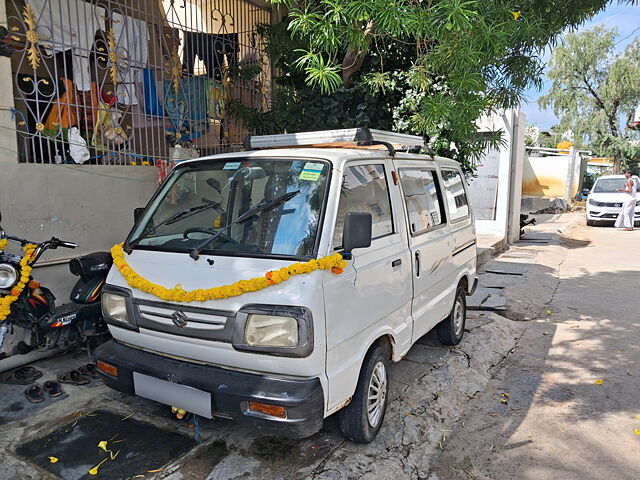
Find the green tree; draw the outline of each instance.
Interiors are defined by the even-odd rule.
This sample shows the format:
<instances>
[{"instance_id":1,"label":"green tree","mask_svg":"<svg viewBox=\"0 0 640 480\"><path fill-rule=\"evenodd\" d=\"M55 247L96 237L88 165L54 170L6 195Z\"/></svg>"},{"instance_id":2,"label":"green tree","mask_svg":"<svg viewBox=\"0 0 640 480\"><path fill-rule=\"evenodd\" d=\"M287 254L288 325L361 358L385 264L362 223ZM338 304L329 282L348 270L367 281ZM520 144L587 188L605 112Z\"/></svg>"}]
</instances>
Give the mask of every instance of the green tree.
<instances>
[{"instance_id":1,"label":"green tree","mask_svg":"<svg viewBox=\"0 0 640 480\"><path fill-rule=\"evenodd\" d=\"M576 145L588 145L600 155L614 157L614 172L619 173L622 166L634 162L640 152L634 141L638 139L638 133L626 128L640 99L640 40L635 40L621 53L615 52L617 30L598 27L583 32L567 34L552 52L547 75L552 82L550 91L538 100L543 108L551 107L560 120L559 130L572 130Z\"/></svg>"},{"instance_id":2,"label":"green tree","mask_svg":"<svg viewBox=\"0 0 640 480\"><path fill-rule=\"evenodd\" d=\"M399 131L424 135L437 153L449 155L470 167L488 145L500 143L500 135L478 136L475 122L481 114L494 109L518 106L525 90L533 84L539 84L543 67L541 54L546 46L568 26L577 25L606 6L607 0L305 0L295 2L285 0L270 0L274 4L288 4L289 10L286 27L290 36L288 70L282 70L288 93L274 102L273 115L290 117L291 108L308 111L309 100L314 112L322 111L324 100L320 95L335 99L335 106L320 117L333 116L339 126L355 125L381 128L388 125ZM351 105L361 114L358 120L344 118L340 113L332 115L342 104ZM276 129L283 124L261 115L253 121L261 121ZM304 91L305 86L318 92ZM302 80L302 85L290 79Z\"/></svg>"}]
</instances>

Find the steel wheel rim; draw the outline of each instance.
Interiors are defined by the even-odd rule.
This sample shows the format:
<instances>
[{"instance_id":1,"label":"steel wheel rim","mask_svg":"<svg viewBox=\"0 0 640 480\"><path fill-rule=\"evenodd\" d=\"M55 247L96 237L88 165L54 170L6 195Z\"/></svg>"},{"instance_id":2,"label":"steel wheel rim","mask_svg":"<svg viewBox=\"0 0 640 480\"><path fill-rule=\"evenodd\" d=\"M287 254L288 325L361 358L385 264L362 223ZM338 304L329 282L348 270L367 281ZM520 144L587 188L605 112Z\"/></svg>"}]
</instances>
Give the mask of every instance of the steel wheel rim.
<instances>
[{"instance_id":1,"label":"steel wheel rim","mask_svg":"<svg viewBox=\"0 0 640 480\"><path fill-rule=\"evenodd\" d=\"M383 414L386 401L387 385L387 379L386 368L383 362L378 362L374 367L370 379L367 397L367 416L369 424L372 428L377 427L381 420Z\"/></svg>"},{"instance_id":2,"label":"steel wheel rim","mask_svg":"<svg viewBox=\"0 0 640 480\"><path fill-rule=\"evenodd\" d=\"M462 332L464 321L464 307L462 299L459 296L456 300L454 307L453 316L454 335L459 336Z\"/></svg>"}]
</instances>

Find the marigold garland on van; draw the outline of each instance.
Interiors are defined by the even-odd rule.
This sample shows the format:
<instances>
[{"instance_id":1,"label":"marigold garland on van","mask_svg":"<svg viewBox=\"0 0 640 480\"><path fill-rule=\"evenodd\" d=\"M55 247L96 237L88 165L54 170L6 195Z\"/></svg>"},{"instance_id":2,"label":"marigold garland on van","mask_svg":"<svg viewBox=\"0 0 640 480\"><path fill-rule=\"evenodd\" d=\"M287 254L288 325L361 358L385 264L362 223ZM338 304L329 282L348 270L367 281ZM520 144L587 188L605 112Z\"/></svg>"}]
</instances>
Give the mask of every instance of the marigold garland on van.
<instances>
[{"instance_id":1,"label":"marigold garland on van","mask_svg":"<svg viewBox=\"0 0 640 480\"><path fill-rule=\"evenodd\" d=\"M5 238L1 238L3 239L0 239L0 252L4 251L5 247L6 248L8 241L9 240Z\"/></svg>"},{"instance_id":2,"label":"marigold garland on van","mask_svg":"<svg viewBox=\"0 0 640 480\"><path fill-rule=\"evenodd\" d=\"M31 265L35 258L34 252L38 246L32 244L28 244L23 247L25 253L20 262L20 275L19 282L13 287L8 295L0 297L0 321L5 320L11 312L11 304L17 300L27 284L29 283L30 274L32 269ZM6 238L4 243L0 239L0 250L3 250L6 245Z\"/></svg>"},{"instance_id":3,"label":"marigold garland on van","mask_svg":"<svg viewBox=\"0 0 640 480\"><path fill-rule=\"evenodd\" d=\"M241 280L232 284L205 289L198 289L186 292L179 284L172 288L168 288L152 283L138 274L127 264L121 243L114 246L111 250L114 263L129 285L166 301L183 302L203 301L227 298L241 295L248 292L258 291L288 280L291 276L310 273L316 270L330 270L335 274L340 274L347 265L339 253L329 256L311 260L303 263L299 262L277 270L267 272L264 276L246 280Z\"/></svg>"}]
</instances>

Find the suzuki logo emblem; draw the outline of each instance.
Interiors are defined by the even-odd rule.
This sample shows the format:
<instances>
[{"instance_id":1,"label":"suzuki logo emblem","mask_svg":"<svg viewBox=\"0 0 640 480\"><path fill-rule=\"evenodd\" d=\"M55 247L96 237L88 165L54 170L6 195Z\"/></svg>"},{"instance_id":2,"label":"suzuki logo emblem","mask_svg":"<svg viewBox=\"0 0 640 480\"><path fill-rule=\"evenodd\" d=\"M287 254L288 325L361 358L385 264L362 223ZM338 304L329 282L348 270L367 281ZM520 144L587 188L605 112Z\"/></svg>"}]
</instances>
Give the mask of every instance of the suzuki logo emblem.
<instances>
[{"instance_id":1,"label":"suzuki logo emblem","mask_svg":"<svg viewBox=\"0 0 640 480\"><path fill-rule=\"evenodd\" d=\"M182 328L186 326L187 324L187 318L185 314L181 311L176 311L171 314L172 320L175 326Z\"/></svg>"}]
</instances>

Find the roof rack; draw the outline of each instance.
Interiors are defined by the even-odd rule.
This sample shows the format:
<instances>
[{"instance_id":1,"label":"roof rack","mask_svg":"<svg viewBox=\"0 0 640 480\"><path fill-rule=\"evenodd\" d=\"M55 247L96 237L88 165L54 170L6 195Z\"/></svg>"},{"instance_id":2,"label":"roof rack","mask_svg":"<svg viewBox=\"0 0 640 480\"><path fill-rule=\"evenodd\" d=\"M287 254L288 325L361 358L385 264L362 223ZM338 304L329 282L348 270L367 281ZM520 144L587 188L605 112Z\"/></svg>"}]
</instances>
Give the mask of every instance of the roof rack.
<instances>
[{"instance_id":1,"label":"roof rack","mask_svg":"<svg viewBox=\"0 0 640 480\"><path fill-rule=\"evenodd\" d=\"M395 155L395 150L427 148L424 139L419 136L402 134L363 127L358 128L316 131L284 134L253 136L246 138L245 147L249 149L300 147L369 148L384 146L389 150L390 155Z\"/></svg>"}]
</instances>

